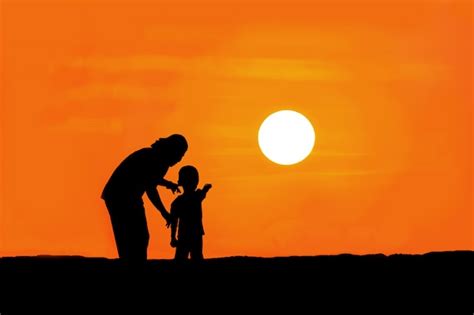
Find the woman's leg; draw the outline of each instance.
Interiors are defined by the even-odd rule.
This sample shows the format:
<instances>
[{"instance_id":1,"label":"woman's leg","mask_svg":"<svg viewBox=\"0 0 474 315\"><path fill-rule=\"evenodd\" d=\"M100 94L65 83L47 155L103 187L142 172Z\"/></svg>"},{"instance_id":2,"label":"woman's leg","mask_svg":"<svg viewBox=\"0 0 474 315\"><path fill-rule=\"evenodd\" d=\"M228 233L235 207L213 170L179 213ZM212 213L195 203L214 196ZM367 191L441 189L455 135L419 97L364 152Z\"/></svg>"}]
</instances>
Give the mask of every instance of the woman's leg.
<instances>
[{"instance_id":1,"label":"woman's leg","mask_svg":"<svg viewBox=\"0 0 474 315\"><path fill-rule=\"evenodd\" d=\"M143 205L137 205L132 207L128 219L127 240L128 251L130 254L130 258L133 263L142 263L146 262L147 258L147 250L149 242L149 233L145 214L145 210Z\"/></svg>"},{"instance_id":2,"label":"woman's leg","mask_svg":"<svg viewBox=\"0 0 474 315\"><path fill-rule=\"evenodd\" d=\"M123 261L134 263L141 263L147 261L147 249L149 241L149 234L143 205L138 204L134 205L110 202L106 201L106 205L109 211L113 228L117 248L119 256Z\"/></svg>"},{"instance_id":3,"label":"woman's leg","mask_svg":"<svg viewBox=\"0 0 474 315\"><path fill-rule=\"evenodd\" d=\"M110 217L113 229L114 236L119 257L124 260L128 255L128 250L127 241L126 234L127 236L126 229L126 221L123 214L126 209L123 209L119 203L109 202L111 201L105 201Z\"/></svg>"}]
</instances>

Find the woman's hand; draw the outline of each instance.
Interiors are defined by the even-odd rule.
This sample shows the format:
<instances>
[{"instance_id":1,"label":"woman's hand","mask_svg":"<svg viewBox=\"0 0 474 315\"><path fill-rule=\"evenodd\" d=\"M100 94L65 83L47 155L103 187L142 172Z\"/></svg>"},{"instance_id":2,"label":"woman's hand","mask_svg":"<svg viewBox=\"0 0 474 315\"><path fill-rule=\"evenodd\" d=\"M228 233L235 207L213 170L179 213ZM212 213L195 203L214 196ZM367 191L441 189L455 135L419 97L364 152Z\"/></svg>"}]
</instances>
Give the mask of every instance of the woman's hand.
<instances>
[{"instance_id":1,"label":"woman's hand","mask_svg":"<svg viewBox=\"0 0 474 315\"><path fill-rule=\"evenodd\" d=\"M166 228L169 228L172 223L172 217L170 213L166 211L162 214L162 215L166 222Z\"/></svg>"},{"instance_id":2,"label":"woman's hand","mask_svg":"<svg viewBox=\"0 0 474 315\"><path fill-rule=\"evenodd\" d=\"M172 238L170 244L171 247L176 248L178 244L178 240L176 238Z\"/></svg>"},{"instance_id":3,"label":"woman's hand","mask_svg":"<svg viewBox=\"0 0 474 315\"><path fill-rule=\"evenodd\" d=\"M180 188L179 190L179 185L175 183L171 182L169 182L166 187L166 188L171 190L173 193L173 194L177 192L180 193L181 193Z\"/></svg>"}]
</instances>

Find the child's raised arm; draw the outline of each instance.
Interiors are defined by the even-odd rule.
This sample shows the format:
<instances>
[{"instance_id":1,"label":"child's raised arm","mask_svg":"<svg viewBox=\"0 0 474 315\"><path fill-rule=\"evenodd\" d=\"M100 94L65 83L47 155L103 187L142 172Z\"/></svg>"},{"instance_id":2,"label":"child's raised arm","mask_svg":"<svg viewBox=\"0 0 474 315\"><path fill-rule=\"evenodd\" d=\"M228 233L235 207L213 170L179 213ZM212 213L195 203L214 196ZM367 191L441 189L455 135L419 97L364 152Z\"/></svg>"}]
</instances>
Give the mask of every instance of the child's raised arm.
<instances>
[{"instance_id":1,"label":"child's raised arm","mask_svg":"<svg viewBox=\"0 0 474 315\"><path fill-rule=\"evenodd\" d=\"M210 184L206 184L204 185L202 190L200 190L201 198L201 200L205 199L206 196L208 191L212 188L212 185Z\"/></svg>"}]
</instances>

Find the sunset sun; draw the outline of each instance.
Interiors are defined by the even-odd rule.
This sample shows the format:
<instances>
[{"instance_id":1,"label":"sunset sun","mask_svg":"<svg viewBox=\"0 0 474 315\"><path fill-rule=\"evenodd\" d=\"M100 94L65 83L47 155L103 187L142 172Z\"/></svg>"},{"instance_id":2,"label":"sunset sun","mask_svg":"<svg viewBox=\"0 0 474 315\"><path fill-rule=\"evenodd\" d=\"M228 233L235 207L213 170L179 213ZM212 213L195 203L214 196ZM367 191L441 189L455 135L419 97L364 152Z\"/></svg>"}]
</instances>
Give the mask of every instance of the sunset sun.
<instances>
[{"instance_id":1,"label":"sunset sun","mask_svg":"<svg viewBox=\"0 0 474 315\"><path fill-rule=\"evenodd\" d=\"M258 134L258 142L261 150L266 157L273 162L282 165L290 165L298 163L304 160L311 152L315 143L315 133L311 122L304 116L296 111L288 110L281 110L270 115L264 120L260 127Z\"/></svg>"},{"instance_id":2,"label":"sunset sun","mask_svg":"<svg viewBox=\"0 0 474 315\"><path fill-rule=\"evenodd\" d=\"M347 254L420 254L433 251L474 250L473 155L473 0L348 1L266 0L207 1L203 0L166 1L106 0L50 1L0 0L0 287L9 290L2 277L2 257L47 255L115 258L129 254L149 259L175 259L178 244L194 257L221 258L238 256L265 257ZM180 212L187 227L187 210L171 210L174 201L193 204L192 227L193 242L179 242ZM172 248L171 222L177 223L175 237Z\"/></svg>"}]
</instances>

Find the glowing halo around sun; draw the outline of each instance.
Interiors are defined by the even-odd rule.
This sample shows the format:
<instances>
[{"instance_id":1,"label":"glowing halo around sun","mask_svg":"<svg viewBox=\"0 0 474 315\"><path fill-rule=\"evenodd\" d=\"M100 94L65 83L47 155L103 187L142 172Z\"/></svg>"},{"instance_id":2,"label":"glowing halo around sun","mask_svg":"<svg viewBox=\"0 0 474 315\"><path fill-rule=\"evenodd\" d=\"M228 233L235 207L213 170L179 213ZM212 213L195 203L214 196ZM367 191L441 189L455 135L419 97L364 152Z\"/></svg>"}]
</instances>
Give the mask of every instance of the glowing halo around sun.
<instances>
[{"instance_id":1,"label":"glowing halo around sun","mask_svg":"<svg viewBox=\"0 0 474 315\"><path fill-rule=\"evenodd\" d=\"M259 129L258 136L258 142L261 150L266 157L273 162L282 165L290 165L298 163L302 161L312 152L315 142L315 131L310 121L303 115L295 111L289 110L281 110L270 115L264 120Z\"/></svg>"}]
</instances>

